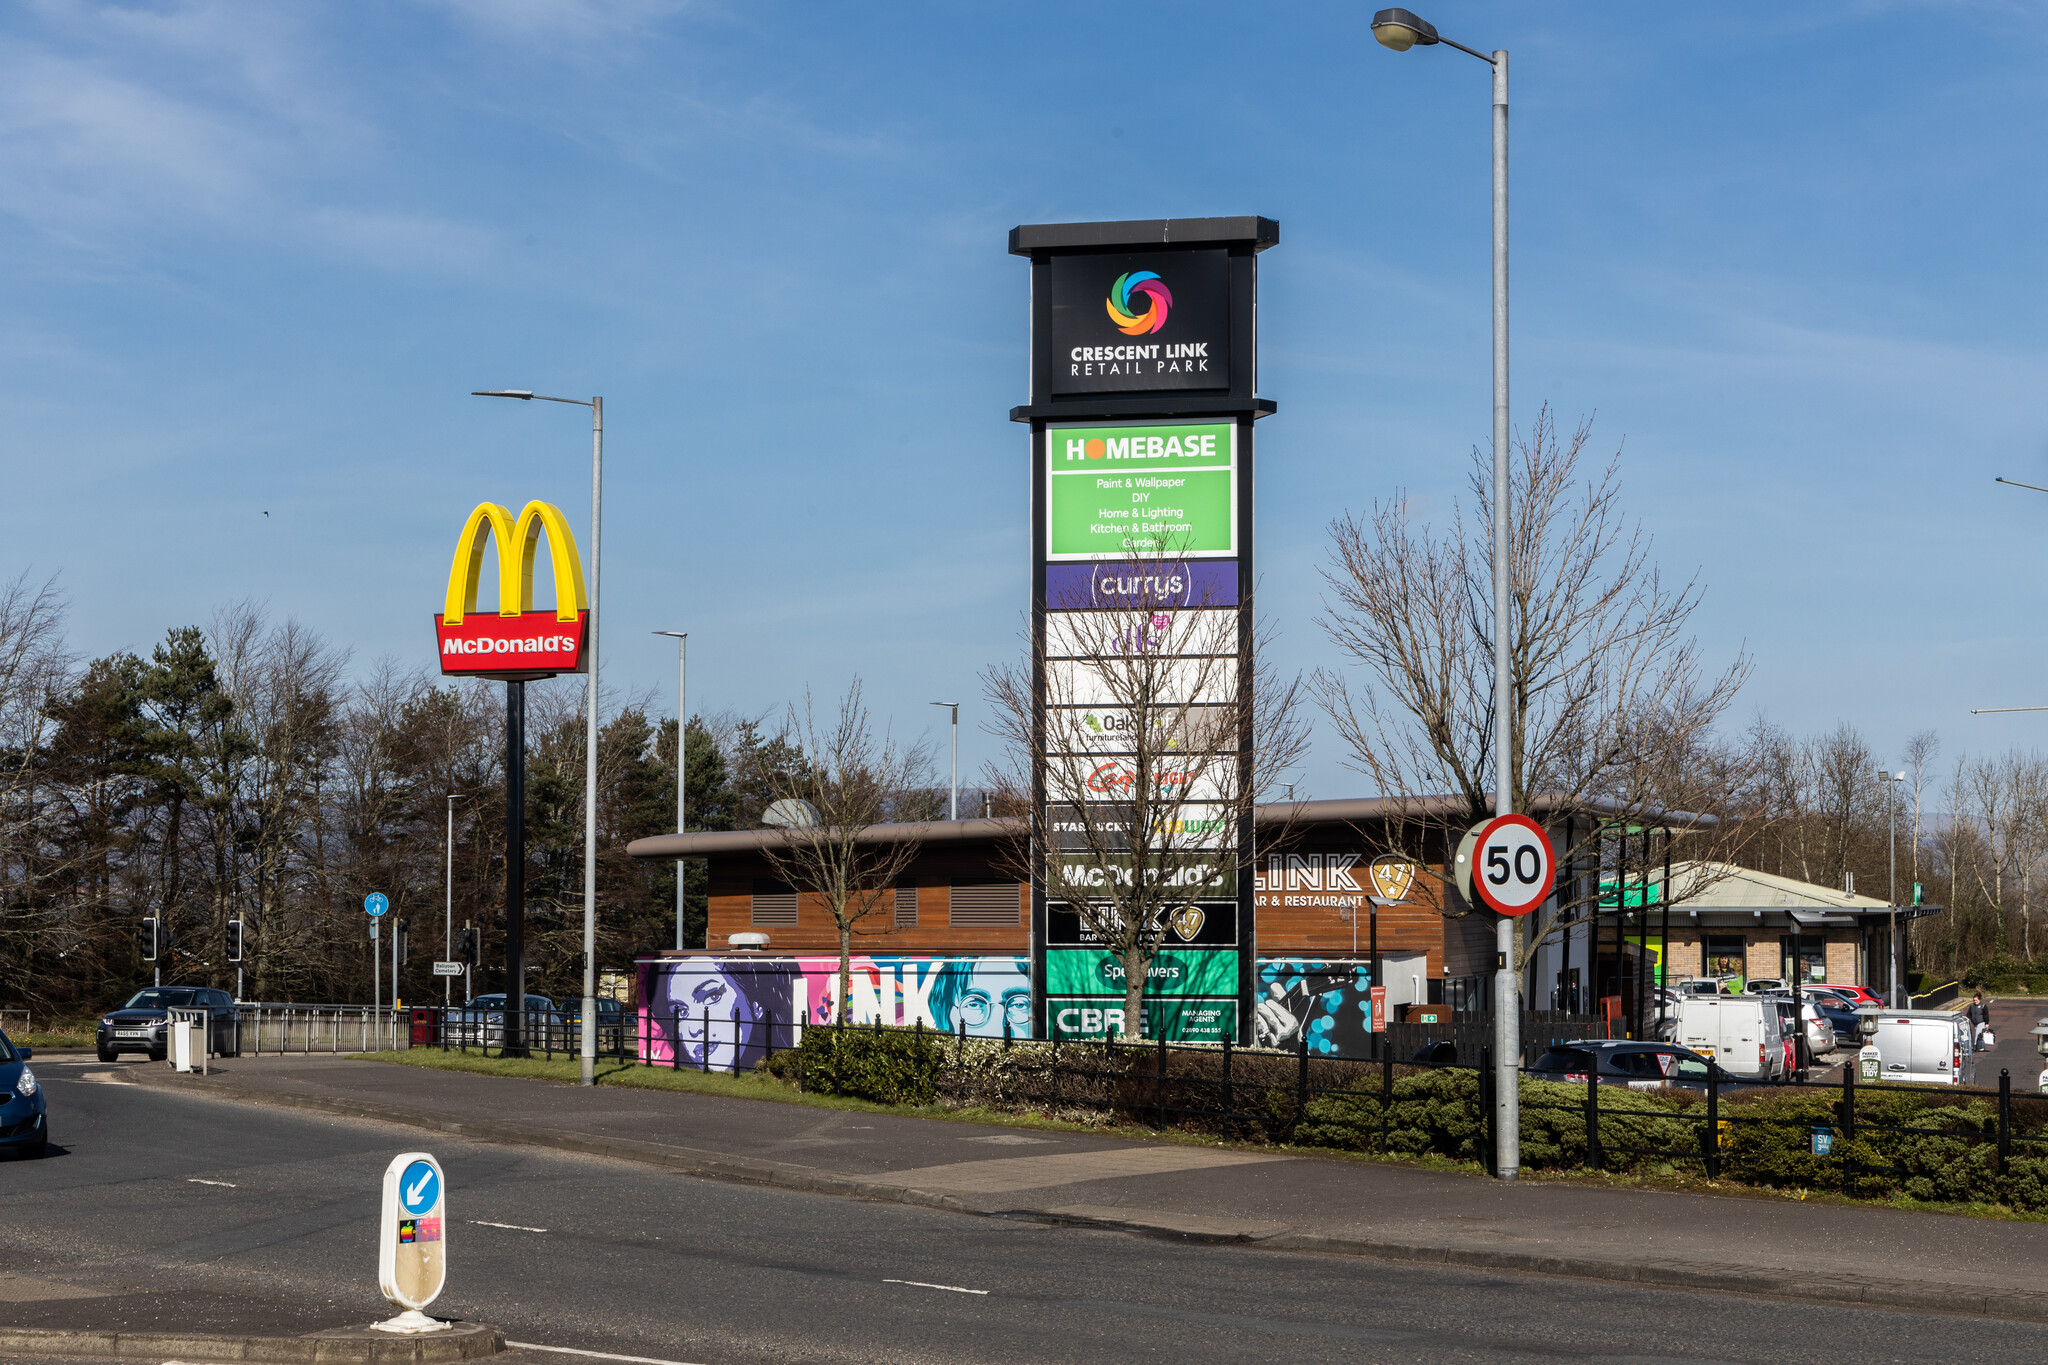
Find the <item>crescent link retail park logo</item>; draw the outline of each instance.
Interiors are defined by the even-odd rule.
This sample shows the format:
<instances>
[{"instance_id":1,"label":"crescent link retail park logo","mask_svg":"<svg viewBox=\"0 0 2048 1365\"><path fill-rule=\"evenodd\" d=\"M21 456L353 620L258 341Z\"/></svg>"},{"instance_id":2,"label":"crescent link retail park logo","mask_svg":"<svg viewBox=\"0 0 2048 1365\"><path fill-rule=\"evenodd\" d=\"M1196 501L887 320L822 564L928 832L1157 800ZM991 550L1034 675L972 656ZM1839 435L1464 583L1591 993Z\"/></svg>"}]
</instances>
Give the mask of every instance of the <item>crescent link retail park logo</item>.
<instances>
[{"instance_id":1,"label":"crescent link retail park logo","mask_svg":"<svg viewBox=\"0 0 2048 1365\"><path fill-rule=\"evenodd\" d=\"M1156 333L1164 327L1172 304L1172 294L1157 272L1140 271L1121 274L1114 283L1106 305L1109 316L1123 333L1134 336ZM1133 294L1144 296L1145 312L1132 312Z\"/></svg>"},{"instance_id":2,"label":"crescent link retail park logo","mask_svg":"<svg viewBox=\"0 0 2048 1365\"><path fill-rule=\"evenodd\" d=\"M434 618L443 674L523 681L586 670L584 651L590 616L580 557L566 518L554 505L532 500L515 519L508 509L490 502L480 503L469 517L458 540L447 583L444 611ZM541 536L546 538L556 599L553 609L532 610L533 574ZM479 613L477 603L487 540L495 542L498 562L499 603L496 613Z\"/></svg>"}]
</instances>

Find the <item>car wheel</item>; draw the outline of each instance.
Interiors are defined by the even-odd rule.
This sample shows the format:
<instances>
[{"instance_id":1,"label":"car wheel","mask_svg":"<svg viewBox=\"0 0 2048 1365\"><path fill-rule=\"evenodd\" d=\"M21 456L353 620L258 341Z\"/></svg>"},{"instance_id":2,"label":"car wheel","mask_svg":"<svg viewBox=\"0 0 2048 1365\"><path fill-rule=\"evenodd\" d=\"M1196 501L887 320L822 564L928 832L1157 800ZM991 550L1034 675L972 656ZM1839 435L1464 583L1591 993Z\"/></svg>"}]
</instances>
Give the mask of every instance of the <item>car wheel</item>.
<instances>
[{"instance_id":1,"label":"car wheel","mask_svg":"<svg viewBox=\"0 0 2048 1365\"><path fill-rule=\"evenodd\" d=\"M119 1055L117 1051L104 1045L100 1045L97 1049L97 1055L100 1062L105 1063L113 1063L117 1061Z\"/></svg>"},{"instance_id":2,"label":"car wheel","mask_svg":"<svg viewBox=\"0 0 2048 1365\"><path fill-rule=\"evenodd\" d=\"M160 1063L167 1061L167 1051L163 1049L151 1049L147 1054L148 1059L152 1062Z\"/></svg>"},{"instance_id":3,"label":"car wheel","mask_svg":"<svg viewBox=\"0 0 2048 1365\"><path fill-rule=\"evenodd\" d=\"M24 1155L29 1159L40 1159L47 1156L49 1144L48 1124L46 1119L43 1126L43 1131L37 1142L24 1150Z\"/></svg>"}]
</instances>

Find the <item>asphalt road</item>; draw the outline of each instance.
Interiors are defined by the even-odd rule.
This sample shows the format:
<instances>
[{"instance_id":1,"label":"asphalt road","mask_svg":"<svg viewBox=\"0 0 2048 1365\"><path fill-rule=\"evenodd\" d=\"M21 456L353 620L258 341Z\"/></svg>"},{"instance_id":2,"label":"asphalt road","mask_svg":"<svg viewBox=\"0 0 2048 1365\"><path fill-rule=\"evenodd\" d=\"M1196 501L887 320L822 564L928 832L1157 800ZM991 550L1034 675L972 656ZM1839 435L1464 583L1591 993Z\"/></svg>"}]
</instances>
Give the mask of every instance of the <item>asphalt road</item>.
<instances>
[{"instance_id":1,"label":"asphalt road","mask_svg":"<svg viewBox=\"0 0 2048 1365\"><path fill-rule=\"evenodd\" d=\"M671 1361L1047 1362L1178 1361L1774 1362L1815 1352L1864 1364L2048 1359L2048 1326L1827 1307L1171 1241L702 1181L602 1159L450 1141L405 1129L83 1079L108 1067L46 1059L35 1064L49 1086L56 1156L0 1165L0 1320L18 1325L175 1325L202 1330L302 1331L386 1315L374 1285L375 1218L381 1170L395 1153L429 1147L448 1170L451 1276L436 1313L493 1323L515 1341ZM38 1298L37 1282L96 1291L96 1297ZM588 1356L520 1354L570 1365Z\"/></svg>"}]
</instances>

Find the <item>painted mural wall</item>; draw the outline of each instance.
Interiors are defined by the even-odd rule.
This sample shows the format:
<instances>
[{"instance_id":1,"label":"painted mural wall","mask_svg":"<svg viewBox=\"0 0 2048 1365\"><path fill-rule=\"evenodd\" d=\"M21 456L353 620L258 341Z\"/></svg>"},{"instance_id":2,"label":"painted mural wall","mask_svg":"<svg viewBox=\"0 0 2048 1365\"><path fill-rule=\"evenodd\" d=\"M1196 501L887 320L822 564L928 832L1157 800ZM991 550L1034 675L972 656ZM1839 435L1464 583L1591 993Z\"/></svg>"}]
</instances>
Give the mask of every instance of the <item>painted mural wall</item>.
<instances>
[{"instance_id":1,"label":"painted mural wall","mask_svg":"<svg viewBox=\"0 0 2048 1365\"><path fill-rule=\"evenodd\" d=\"M702 1068L715 1070L749 1069L759 1064L770 1046L786 1050L800 1040L803 1025L829 1023L838 1014L838 958L734 956L715 958L652 959L639 962L640 1046L643 1060ZM1006 1019L1013 1037L1029 1036L1031 1023L1030 959L1022 956L943 957L854 956L847 1012L852 1023L927 1028L984 1037L1002 1037Z\"/></svg>"}]
</instances>

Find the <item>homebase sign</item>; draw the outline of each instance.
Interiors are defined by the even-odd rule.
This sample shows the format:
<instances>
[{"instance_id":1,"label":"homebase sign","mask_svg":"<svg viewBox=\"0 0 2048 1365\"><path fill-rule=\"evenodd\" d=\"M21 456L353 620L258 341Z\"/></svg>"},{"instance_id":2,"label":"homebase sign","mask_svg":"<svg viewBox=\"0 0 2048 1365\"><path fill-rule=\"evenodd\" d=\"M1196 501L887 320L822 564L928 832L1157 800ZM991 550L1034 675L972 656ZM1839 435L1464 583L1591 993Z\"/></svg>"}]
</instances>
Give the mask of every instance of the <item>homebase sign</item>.
<instances>
[{"instance_id":1,"label":"homebase sign","mask_svg":"<svg viewBox=\"0 0 2048 1365\"><path fill-rule=\"evenodd\" d=\"M1047 557L1048 561L1098 560L1123 556L1228 557L1236 554L1237 491L1235 422L1175 424L1048 426Z\"/></svg>"}]
</instances>

